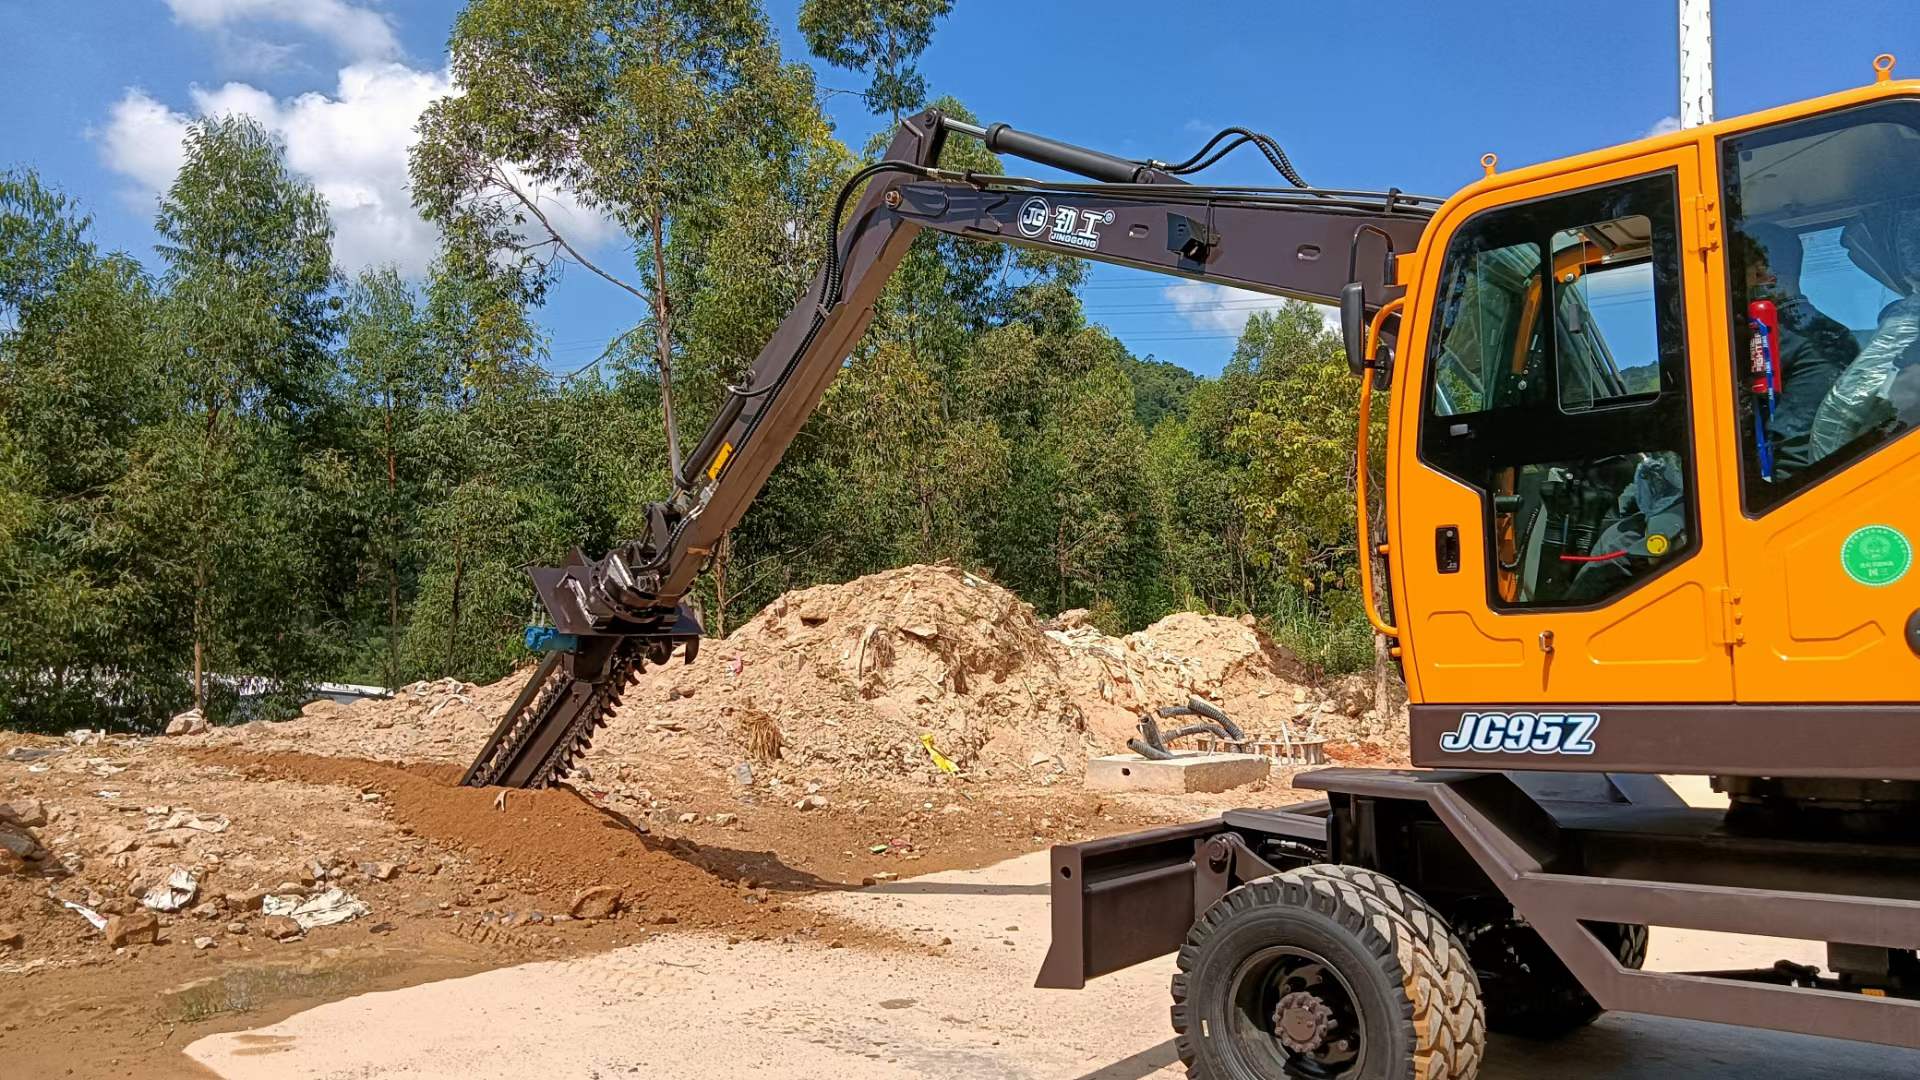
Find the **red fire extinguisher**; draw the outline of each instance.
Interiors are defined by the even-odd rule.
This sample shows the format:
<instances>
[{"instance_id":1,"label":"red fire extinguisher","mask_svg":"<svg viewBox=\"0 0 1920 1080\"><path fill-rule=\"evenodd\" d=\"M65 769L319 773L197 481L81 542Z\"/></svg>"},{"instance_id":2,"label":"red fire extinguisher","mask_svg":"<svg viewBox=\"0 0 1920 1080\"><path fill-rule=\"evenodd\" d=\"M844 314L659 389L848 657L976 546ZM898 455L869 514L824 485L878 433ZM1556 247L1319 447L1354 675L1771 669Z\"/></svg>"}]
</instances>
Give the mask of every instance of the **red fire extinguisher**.
<instances>
[{"instance_id":1,"label":"red fire extinguisher","mask_svg":"<svg viewBox=\"0 0 1920 1080\"><path fill-rule=\"evenodd\" d=\"M1753 395L1756 445L1762 479L1770 481L1773 477L1773 456L1770 438L1770 430L1780 390L1779 321L1775 304L1768 300L1754 300L1747 306L1751 332L1750 349L1750 390Z\"/></svg>"}]
</instances>

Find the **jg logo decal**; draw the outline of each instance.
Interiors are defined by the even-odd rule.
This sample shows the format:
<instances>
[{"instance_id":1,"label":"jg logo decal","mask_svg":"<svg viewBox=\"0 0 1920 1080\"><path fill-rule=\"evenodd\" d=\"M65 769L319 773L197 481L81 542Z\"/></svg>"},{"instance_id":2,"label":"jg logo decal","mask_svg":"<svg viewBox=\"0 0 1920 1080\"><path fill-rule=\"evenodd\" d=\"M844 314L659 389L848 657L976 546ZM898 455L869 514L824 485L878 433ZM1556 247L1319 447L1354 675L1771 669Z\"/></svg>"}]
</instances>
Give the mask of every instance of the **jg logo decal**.
<instances>
[{"instance_id":1,"label":"jg logo decal","mask_svg":"<svg viewBox=\"0 0 1920 1080\"><path fill-rule=\"evenodd\" d=\"M1591 755L1596 751L1592 737L1602 718L1596 713L1516 712L1463 713L1458 729L1443 735L1439 743L1440 750L1447 753L1521 753L1571 755Z\"/></svg>"},{"instance_id":2,"label":"jg logo decal","mask_svg":"<svg viewBox=\"0 0 1920 1080\"><path fill-rule=\"evenodd\" d=\"M1855 531L1842 543L1841 556L1843 568L1850 578L1859 584L1876 587L1890 585L1904 577L1911 565L1913 554L1912 545L1904 534L1887 525L1869 525Z\"/></svg>"},{"instance_id":3,"label":"jg logo decal","mask_svg":"<svg viewBox=\"0 0 1920 1080\"><path fill-rule=\"evenodd\" d=\"M1112 224L1116 218L1113 211L1082 210L1064 206L1052 207L1045 198L1034 196L1022 205L1017 223L1020 233L1027 238L1038 238L1044 235L1051 242L1088 251L1098 250L1100 237L1098 227Z\"/></svg>"},{"instance_id":4,"label":"jg logo decal","mask_svg":"<svg viewBox=\"0 0 1920 1080\"><path fill-rule=\"evenodd\" d=\"M1037 196L1029 199L1022 206L1018 223L1020 232L1026 237L1036 238L1046 231L1050 218L1050 209L1046 199Z\"/></svg>"}]
</instances>

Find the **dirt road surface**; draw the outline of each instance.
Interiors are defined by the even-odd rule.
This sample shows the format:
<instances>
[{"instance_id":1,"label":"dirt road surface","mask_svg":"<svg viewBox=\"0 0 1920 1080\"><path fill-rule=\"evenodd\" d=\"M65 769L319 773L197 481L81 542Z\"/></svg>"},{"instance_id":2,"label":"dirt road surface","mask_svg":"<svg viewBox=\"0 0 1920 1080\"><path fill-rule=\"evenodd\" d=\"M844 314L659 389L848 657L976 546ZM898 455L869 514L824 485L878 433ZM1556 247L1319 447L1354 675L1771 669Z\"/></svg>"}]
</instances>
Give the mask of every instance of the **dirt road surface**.
<instances>
[{"instance_id":1,"label":"dirt road surface","mask_svg":"<svg viewBox=\"0 0 1920 1080\"><path fill-rule=\"evenodd\" d=\"M188 1046L187 1054L226 1080L343 1080L350 1077L484 1078L749 1077L779 1078L984 1077L1135 1080L1180 1076L1167 1025L1167 959L1096 981L1081 993L1030 988L1047 944L1046 855L1035 853L975 871L957 871L805 899L803 903L926 945L929 949L834 948L834 943L727 942L720 936L663 937L601 955L527 965L335 1002L256 1030L208 1036ZM1496 1040L1484 1078L1505 1080L1554 1075L1557 1080L1761 1080L1895 1080L1920 1072L1920 1055L1904 1051L1651 1018L1611 1016L1572 1039L1552 1045ZM1771 963L1787 945L1749 940L1736 945L1671 935L1659 943L1650 966L1679 967L1735 957Z\"/></svg>"}]
</instances>

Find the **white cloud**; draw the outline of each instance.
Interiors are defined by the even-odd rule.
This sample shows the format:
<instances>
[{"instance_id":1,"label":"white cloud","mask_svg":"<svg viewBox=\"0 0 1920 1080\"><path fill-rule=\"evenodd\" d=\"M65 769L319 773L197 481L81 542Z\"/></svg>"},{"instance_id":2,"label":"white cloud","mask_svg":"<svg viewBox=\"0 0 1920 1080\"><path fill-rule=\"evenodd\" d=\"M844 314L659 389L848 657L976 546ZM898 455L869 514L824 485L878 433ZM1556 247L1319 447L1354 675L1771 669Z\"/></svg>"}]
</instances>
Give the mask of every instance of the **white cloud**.
<instances>
[{"instance_id":1,"label":"white cloud","mask_svg":"<svg viewBox=\"0 0 1920 1080\"><path fill-rule=\"evenodd\" d=\"M1681 127L1679 117L1674 115L1670 115L1661 118L1645 131L1642 137L1649 138L1670 134L1679 131Z\"/></svg>"},{"instance_id":2,"label":"white cloud","mask_svg":"<svg viewBox=\"0 0 1920 1080\"><path fill-rule=\"evenodd\" d=\"M1286 299L1212 283L1194 282L1179 282L1166 287L1161 294L1196 331L1240 335L1253 314L1277 310L1287 303ZM1336 333L1339 329L1339 315L1336 308L1315 304L1326 327Z\"/></svg>"},{"instance_id":3,"label":"white cloud","mask_svg":"<svg viewBox=\"0 0 1920 1080\"><path fill-rule=\"evenodd\" d=\"M134 181L133 201L138 209L148 208L152 195L170 185L184 159L183 141L188 119L175 113L140 89L130 89L110 108L106 126L92 132L104 161L111 168Z\"/></svg>"},{"instance_id":4,"label":"white cloud","mask_svg":"<svg viewBox=\"0 0 1920 1080\"><path fill-rule=\"evenodd\" d=\"M282 99L245 83L231 82L212 89L193 87L191 114L173 111L141 89L131 89L110 109L106 125L94 132L104 163L133 182L136 196L145 207L171 184L182 160L181 140L191 115L249 114L283 141L289 167L307 178L328 201L335 230L335 260L348 273L390 261L411 277L422 273L437 251L437 232L414 211L408 187L408 157L420 113L433 101L453 91L448 72L416 70L397 63L366 62L342 69L332 94L313 92ZM590 252L617 234L617 227L573 198L548 193L541 197L542 209L575 245Z\"/></svg>"},{"instance_id":5,"label":"white cloud","mask_svg":"<svg viewBox=\"0 0 1920 1080\"><path fill-rule=\"evenodd\" d=\"M384 60L399 57L402 48L388 15L348 0L166 0L176 22L213 35L229 64L252 71L272 71L286 66L299 46L263 40L239 28L266 25L295 29L326 41L340 56L351 61Z\"/></svg>"}]
</instances>

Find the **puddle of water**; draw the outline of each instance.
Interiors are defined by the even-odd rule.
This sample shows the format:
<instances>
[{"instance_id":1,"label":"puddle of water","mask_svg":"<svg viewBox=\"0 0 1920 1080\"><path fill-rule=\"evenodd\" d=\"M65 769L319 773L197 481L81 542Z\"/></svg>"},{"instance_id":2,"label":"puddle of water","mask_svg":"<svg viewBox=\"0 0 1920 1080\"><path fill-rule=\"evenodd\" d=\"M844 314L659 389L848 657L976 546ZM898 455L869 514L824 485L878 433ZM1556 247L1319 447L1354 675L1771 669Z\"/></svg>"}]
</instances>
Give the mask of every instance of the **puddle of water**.
<instances>
[{"instance_id":1,"label":"puddle of water","mask_svg":"<svg viewBox=\"0 0 1920 1080\"><path fill-rule=\"evenodd\" d=\"M163 1022L190 1023L227 1013L246 1013L289 999L338 999L360 992L375 980L401 970L408 965L394 957L355 958L322 958L303 964L262 964L233 967L214 977L191 983L161 995L159 1012ZM255 1052L271 1052L285 1047L274 1047Z\"/></svg>"}]
</instances>

